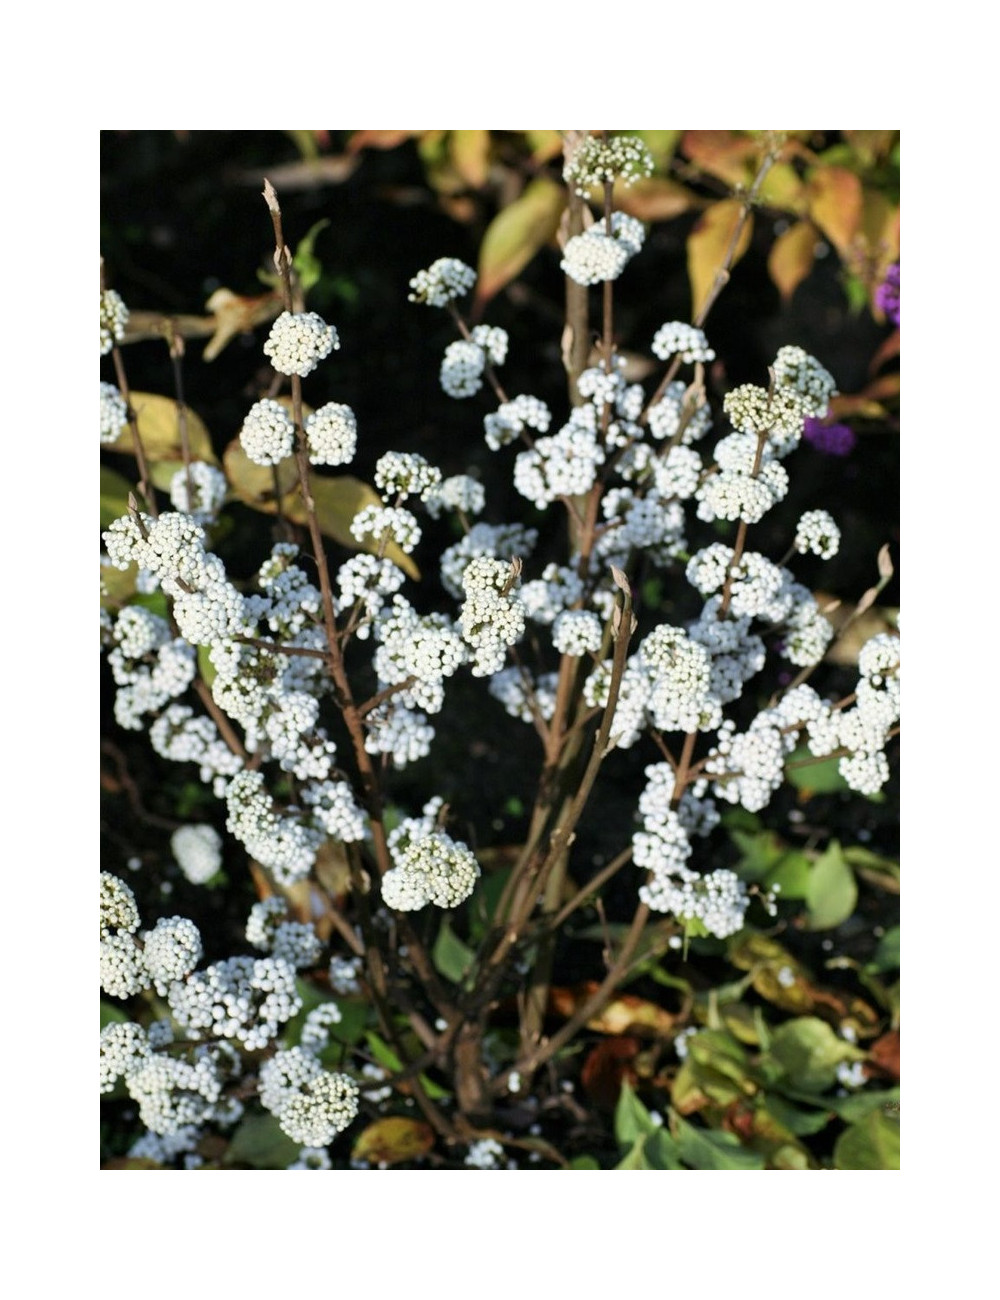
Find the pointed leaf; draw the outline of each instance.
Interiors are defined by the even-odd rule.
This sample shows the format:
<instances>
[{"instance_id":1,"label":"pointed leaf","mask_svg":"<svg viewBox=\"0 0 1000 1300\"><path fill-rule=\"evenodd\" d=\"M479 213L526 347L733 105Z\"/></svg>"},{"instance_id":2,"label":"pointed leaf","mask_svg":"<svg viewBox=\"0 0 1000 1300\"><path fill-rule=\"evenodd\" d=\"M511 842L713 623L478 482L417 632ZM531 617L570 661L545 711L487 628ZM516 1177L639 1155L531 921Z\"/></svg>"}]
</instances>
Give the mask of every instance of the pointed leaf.
<instances>
[{"instance_id":1,"label":"pointed leaf","mask_svg":"<svg viewBox=\"0 0 1000 1300\"><path fill-rule=\"evenodd\" d=\"M900 1170L900 1125L898 1117L879 1110L873 1110L865 1119L849 1128L839 1138L834 1149L834 1163L836 1168L842 1170Z\"/></svg>"},{"instance_id":2,"label":"pointed leaf","mask_svg":"<svg viewBox=\"0 0 1000 1300\"><path fill-rule=\"evenodd\" d=\"M759 1153L743 1147L738 1138L726 1131L700 1128L684 1120L680 1115L672 1113L671 1124L681 1157L692 1169L711 1170L759 1170L764 1168L764 1159Z\"/></svg>"},{"instance_id":3,"label":"pointed leaf","mask_svg":"<svg viewBox=\"0 0 1000 1300\"><path fill-rule=\"evenodd\" d=\"M687 245L687 263L692 296L693 315L697 317L719 273L723 268L734 233L743 216L743 206L739 200L729 199L713 204L702 213L688 238ZM752 215L744 223L734 252L731 257L730 268L737 263L749 247L752 231Z\"/></svg>"},{"instance_id":4,"label":"pointed leaf","mask_svg":"<svg viewBox=\"0 0 1000 1300\"><path fill-rule=\"evenodd\" d=\"M656 1127L648 1110L638 1098L635 1092L627 1080L623 1080L618 1102L615 1110L614 1125L615 1138L623 1148L630 1146L639 1138L644 1138L653 1132Z\"/></svg>"},{"instance_id":5,"label":"pointed leaf","mask_svg":"<svg viewBox=\"0 0 1000 1300\"><path fill-rule=\"evenodd\" d=\"M112 522L128 513L128 498L135 490L134 485L115 471L106 466L102 465L100 469L100 525L102 529L108 528Z\"/></svg>"},{"instance_id":6,"label":"pointed leaf","mask_svg":"<svg viewBox=\"0 0 1000 1300\"><path fill-rule=\"evenodd\" d=\"M545 162L557 157L562 153L563 143L560 132L553 130L525 131L525 139L531 151L532 162L538 163Z\"/></svg>"},{"instance_id":7,"label":"pointed leaf","mask_svg":"<svg viewBox=\"0 0 1000 1300\"><path fill-rule=\"evenodd\" d=\"M832 1086L836 1079L836 1069L841 1062L865 1058L864 1054L845 1040L839 1038L829 1024L815 1017L799 1017L783 1024L774 1031L771 1044L771 1054L780 1065L791 1086L809 1092L821 1092Z\"/></svg>"},{"instance_id":8,"label":"pointed leaf","mask_svg":"<svg viewBox=\"0 0 1000 1300\"><path fill-rule=\"evenodd\" d=\"M539 177L528 184L520 197L500 211L487 228L480 248L475 302L480 307L520 273L537 252L554 237L566 202L565 190L549 178Z\"/></svg>"},{"instance_id":9,"label":"pointed leaf","mask_svg":"<svg viewBox=\"0 0 1000 1300\"><path fill-rule=\"evenodd\" d=\"M768 171L762 183L760 191L760 200L767 206L800 215L805 212L808 202L805 185L795 168L790 163L776 162Z\"/></svg>"},{"instance_id":10,"label":"pointed leaf","mask_svg":"<svg viewBox=\"0 0 1000 1300\"><path fill-rule=\"evenodd\" d=\"M432 953L432 959L437 970L453 983L460 984L474 963L475 953L455 933L446 917L440 924Z\"/></svg>"},{"instance_id":11,"label":"pointed leaf","mask_svg":"<svg viewBox=\"0 0 1000 1300\"><path fill-rule=\"evenodd\" d=\"M226 1166L239 1165L248 1165L256 1169L286 1169L298 1156L301 1146L285 1134L273 1116L248 1114L237 1127L226 1151L225 1162Z\"/></svg>"},{"instance_id":12,"label":"pointed leaf","mask_svg":"<svg viewBox=\"0 0 1000 1300\"><path fill-rule=\"evenodd\" d=\"M615 207L642 221L649 222L671 219L685 212L705 206L704 201L679 182L663 177L655 176L636 181L631 187L620 186L615 189Z\"/></svg>"},{"instance_id":13,"label":"pointed leaf","mask_svg":"<svg viewBox=\"0 0 1000 1300\"><path fill-rule=\"evenodd\" d=\"M450 155L452 164L465 183L472 189L480 189L485 185L489 175L491 146L491 136L488 130L462 130L451 132L449 138Z\"/></svg>"},{"instance_id":14,"label":"pointed leaf","mask_svg":"<svg viewBox=\"0 0 1000 1300\"><path fill-rule=\"evenodd\" d=\"M704 171L733 186L749 185L753 178L754 164L760 151L759 143L735 131L717 130L713 131L684 131L681 143L681 152Z\"/></svg>"},{"instance_id":15,"label":"pointed leaf","mask_svg":"<svg viewBox=\"0 0 1000 1300\"><path fill-rule=\"evenodd\" d=\"M144 392L132 392L131 403L136 414L140 437L147 461L151 464L160 461L183 461L183 450L177 402L171 398ZM186 421L189 452L191 459L204 461L214 466L218 464L207 428L195 412L187 408ZM134 441L131 427L126 425L115 443L108 446L110 451L134 454Z\"/></svg>"},{"instance_id":16,"label":"pointed leaf","mask_svg":"<svg viewBox=\"0 0 1000 1300\"><path fill-rule=\"evenodd\" d=\"M768 269L771 279L786 302L791 298L798 285L808 276L814 265L818 233L810 221L804 220L795 223L777 237L768 257Z\"/></svg>"},{"instance_id":17,"label":"pointed leaf","mask_svg":"<svg viewBox=\"0 0 1000 1300\"><path fill-rule=\"evenodd\" d=\"M862 188L860 180L853 172L839 166L825 166L814 170L809 181L809 215L838 252L842 260L846 260L847 255L860 229L862 212Z\"/></svg>"},{"instance_id":18,"label":"pointed leaf","mask_svg":"<svg viewBox=\"0 0 1000 1300\"><path fill-rule=\"evenodd\" d=\"M839 842L834 840L814 864L810 876L806 899L809 915L810 929L817 930L834 928L852 915L857 904L858 892L854 873L845 858Z\"/></svg>"}]
</instances>

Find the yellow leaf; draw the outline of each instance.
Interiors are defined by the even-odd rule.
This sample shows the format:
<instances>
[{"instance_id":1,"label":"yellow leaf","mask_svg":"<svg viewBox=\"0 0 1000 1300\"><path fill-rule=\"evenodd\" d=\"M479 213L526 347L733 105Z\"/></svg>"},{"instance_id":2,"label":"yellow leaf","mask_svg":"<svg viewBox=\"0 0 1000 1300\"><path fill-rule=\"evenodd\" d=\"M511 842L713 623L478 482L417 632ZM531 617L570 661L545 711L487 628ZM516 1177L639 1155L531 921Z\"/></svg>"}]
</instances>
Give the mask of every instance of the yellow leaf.
<instances>
[{"instance_id":1,"label":"yellow leaf","mask_svg":"<svg viewBox=\"0 0 1000 1300\"><path fill-rule=\"evenodd\" d=\"M491 142L490 132L485 130L451 131L449 139L451 161L455 169L470 188L477 189L484 187L489 174Z\"/></svg>"},{"instance_id":2,"label":"yellow leaf","mask_svg":"<svg viewBox=\"0 0 1000 1300\"><path fill-rule=\"evenodd\" d=\"M136 414L140 437L147 461L151 465L161 461L184 461L177 402L171 398L143 392L132 392L131 403ZM188 407L186 411L187 438L190 458L214 465L218 464L207 428L198 416ZM132 428L126 425L115 443L109 445L109 450L134 454Z\"/></svg>"},{"instance_id":3,"label":"yellow leaf","mask_svg":"<svg viewBox=\"0 0 1000 1300\"><path fill-rule=\"evenodd\" d=\"M731 186L748 186L752 180L756 161L760 151L759 143L737 132L725 130L708 131L685 131L681 141L681 152L704 171L722 180Z\"/></svg>"},{"instance_id":4,"label":"yellow leaf","mask_svg":"<svg viewBox=\"0 0 1000 1300\"><path fill-rule=\"evenodd\" d=\"M531 150L532 162L539 163L547 161L560 155L563 148L562 135L557 131L547 130L525 131L525 139Z\"/></svg>"},{"instance_id":5,"label":"yellow leaf","mask_svg":"<svg viewBox=\"0 0 1000 1300\"><path fill-rule=\"evenodd\" d=\"M804 183L794 168L788 163L777 162L768 171L761 186L760 195L761 201L768 206L801 215L806 209L808 200Z\"/></svg>"},{"instance_id":6,"label":"yellow leaf","mask_svg":"<svg viewBox=\"0 0 1000 1300\"><path fill-rule=\"evenodd\" d=\"M704 206L703 201L686 187L675 181L660 177L652 177L639 180L629 187L616 186L615 197L616 207L642 221L668 220L694 208Z\"/></svg>"},{"instance_id":7,"label":"yellow leaf","mask_svg":"<svg viewBox=\"0 0 1000 1300\"><path fill-rule=\"evenodd\" d=\"M743 212L743 206L738 199L727 199L710 205L697 221L687 241L687 261L694 313L697 317L719 273L723 268L732 239ZM752 216L745 221L729 264L730 268L738 262L748 248L752 232Z\"/></svg>"},{"instance_id":8,"label":"yellow leaf","mask_svg":"<svg viewBox=\"0 0 1000 1300\"><path fill-rule=\"evenodd\" d=\"M804 220L795 223L777 237L768 257L768 268L770 276L785 301L789 300L798 286L808 275L813 267L818 233L810 221Z\"/></svg>"},{"instance_id":9,"label":"yellow leaf","mask_svg":"<svg viewBox=\"0 0 1000 1300\"><path fill-rule=\"evenodd\" d=\"M809 215L835 248L842 259L846 258L860 228L862 213L862 188L860 180L852 171L836 166L823 166L814 171L808 183L809 203Z\"/></svg>"},{"instance_id":10,"label":"yellow leaf","mask_svg":"<svg viewBox=\"0 0 1000 1300\"><path fill-rule=\"evenodd\" d=\"M246 456L239 441L235 438L224 452L225 471L236 496L248 506L268 514L278 514L278 498L280 494L282 514L293 523L306 525L308 518L299 490L297 466L293 457L287 457L275 467L257 465ZM350 532L350 525L356 513L369 504L382 505L382 499L373 488L352 476L322 477L314 474L309 478L320 531L352 551L364 550L374 554L380 549L375 542L360 544ZM393 542L385 548L384 555L416 581L421 575L415 562ZM275 484L275 470L277 474L277 492Z\"/></svg>"},{"instance_id":11,"label":"yellow leaf","mask_svg":"<svg viewBox=\"0 0 1000 1300\"><path fill-rule=\"evenodd\" d=\"M355 1142L352 1152L352 1159L365 1161L373 1165L390 1165L414 1160L430 1152L434 1144L434 1134L430 1127L422 1121L405 1117L393 1116L378 1120L364 1129Z\"/></svg>"},{"instance_id":12,"label":"yellow leaf","mask_svg":"<svg viewBox=\"0 0 1000 1300\"><path fill-rule=\"evenodd\" d=\"M481 307L520 272L543 246L554 237L566 202L565 190L549 178L539 177L529 183L519 197L499 212L487 228L480 248L476 297L477 307Z\"/></svg>"}]
</instances>

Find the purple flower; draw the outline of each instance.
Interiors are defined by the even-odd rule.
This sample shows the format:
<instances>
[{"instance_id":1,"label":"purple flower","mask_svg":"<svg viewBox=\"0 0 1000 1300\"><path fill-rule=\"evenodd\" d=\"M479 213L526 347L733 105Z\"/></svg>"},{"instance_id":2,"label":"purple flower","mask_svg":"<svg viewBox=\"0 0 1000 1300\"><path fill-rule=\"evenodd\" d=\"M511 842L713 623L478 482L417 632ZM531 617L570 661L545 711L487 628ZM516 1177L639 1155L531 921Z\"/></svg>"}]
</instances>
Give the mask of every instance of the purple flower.
<instances>
[{"instance_id":1,"label":"purple flower","mask_svg":"<svg viewBox=\"0 0 1000 1300\"><path fill-rule=\"evenodd\" d=\"M886 318L898 327L900 323L900 264L896 262L889 266L884 280L876 289L874 298L875 306L885 314Z\"/></svg>"},{"instance_id":2,"label":"purple flower","mask_svg":"<svg viewBox=\"0 0 1000 1300\"><path fill-rule=\"evenodd\" d=\"M856 436L849 426L837 423L827 424L820 418L806 417L803 433L804 438L819 451L825 454L837 456L848 456L856 444Z\"/></svg>"}]
</instances>

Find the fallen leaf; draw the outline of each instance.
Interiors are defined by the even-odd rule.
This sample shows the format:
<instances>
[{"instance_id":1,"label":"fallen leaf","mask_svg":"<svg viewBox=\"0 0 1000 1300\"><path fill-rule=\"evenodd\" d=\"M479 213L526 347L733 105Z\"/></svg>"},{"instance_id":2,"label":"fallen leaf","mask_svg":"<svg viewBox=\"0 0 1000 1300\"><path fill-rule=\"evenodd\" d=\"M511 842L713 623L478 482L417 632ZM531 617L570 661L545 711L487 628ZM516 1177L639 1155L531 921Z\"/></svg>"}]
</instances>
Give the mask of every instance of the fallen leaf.
<instances>
[{"instance_id":1,"label":"fallen leaf","mask_svg":"<svg viewBox=\"0 0 1000 1300\"><path fill-rule=\"evenodd\" d=\"M429 1152L435 1143L432 1129L422 1121L405 1117L392 1116L378 1120L364 1129L357 1139L352 1150L352 1160L364 1160L371 1165L391 1165L415 1160Z\"/></svg>"}]
</instances>

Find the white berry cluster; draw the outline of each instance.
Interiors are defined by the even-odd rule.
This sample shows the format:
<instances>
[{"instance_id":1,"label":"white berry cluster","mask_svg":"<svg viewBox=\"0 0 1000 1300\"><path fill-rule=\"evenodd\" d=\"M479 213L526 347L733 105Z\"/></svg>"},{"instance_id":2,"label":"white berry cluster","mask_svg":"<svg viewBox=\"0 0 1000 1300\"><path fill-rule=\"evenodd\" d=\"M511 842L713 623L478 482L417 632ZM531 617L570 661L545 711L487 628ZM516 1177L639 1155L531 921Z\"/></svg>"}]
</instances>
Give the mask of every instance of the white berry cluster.
<instances>
[{"instance_id":1,"label":"white berry cluster","mask_svg":"<svg viewBox=\"0 0 1000 1300\"><path fill-rule=\"evenodd\" d=\"M396 543L404 553L410 553L421 539L421 529L415 516L407 509L396 507L387 507L370 504L361 509L354 517L350 526L351 534L361 543L369 542L382 547L390 541Z\"/></svg>"},{"instance_id":2,"label":"white berry cluster","mask_svg":"<svg viewBox=\"0 0 1000 1300\"><path fill-rule=\"evenodd\" d=\"M199 524L206 524L215 520L225 501L228 490L228 484L225 476L221 470L205 462L193 461L188 467L177 470L170 481L169 492L171 503L176 511L189 513Z\"/></svg>"},{"instance_id":3,"label":"white berry cluster","mask_svg":"<svg viewBox=\"0 0 1000 1300\"><path fill-rule=\"evenodd\" d=\"M127 404L117 387L113 384L101 381L100 386L100 440L103 445L116 442L128 420Z\"/></svg>"},{"instance_id":4,"label":"white berry cluster","mask_svg":"<svg viewBox=\"0 0 1000 1300\"><path fill-rule=\"evenodd\" d=\"M688 363L712 361L716 355L702 330L684 322L674 321L663 324L657 331L652 341L652 352L661 360L666 361L675 356Z\"/></svg>"},{"instance_id":5,"label":"white berry cluster","mask_svg":"<svg viewBox=\"0 0 1000 1300\"><path fill-rule=\"evenodd\" d=\"M688 389L682 381L673 381L667 386L659 400L648 409L649 431L656 440L678 440L687 445L700 439L708 432L712 424L712 413L701 389Z\"/></svg>"},{"instance_id":6,"label":"white berry cluster","mask_svg":"<svg viewBox=\"0 0 1000 1300\"><path fill-rule=\"evenodd\" d=\"M205 883L217 874L222 864L222 840L217 830L209 824L198 824L180 827L171 837L171 850L184 875L191 883L199 884Z\"/></svg>"},{"instance_id":7,"label":"white berry cluster","mask_svg":"<svg viewBox=\"0 0 1000 1300\"><path fill-rule=\"evenodd\" d=\"M119 294L112 289L101 290L100 313L100 354L103 356L110 352L115 344L122 341L129 314L128 310Z\"/></svg>"},{"instance_id":8,"label":"white berry cluster","mask_svg":"<svg viewBox=\"0 0 1000 1300\"><path fill-rule=\"evenodd\" d=\"M563 173L565 182L586 198L592 188L620 180L626 186L651 175L653 170L653 159L646 145L640 137L624 135L605 138L588 135L582 139L566 162Z\"/></svg>"},{"instance_id":9,"label":"white berry cluster","mask_svg":"<svg viewBox=\"0 0 1000 1300\"><path fill-rule=\"evenodd\" d=\"M390 452L383 455L376 464L374 480L385 498L395 497L399 502L412 495L419 496L438 487L442 479L441 471L417 453L404 453Z\"/></svg>"},{"instance_id":10,"label":"white berry cluster","mask_svg":"<svg viewBox=\"0 0 1000 1300\"><path fill-rule=\"evenodd\" d=\"M525 625L524 607L515 590L516 572L511 566L500 561L484 556L472 559L463 574L462 581L466 598L460 614L462 637L472 652L472 675L488 676L504 667L507 647L514 645L524 635Z\"/></svg>"},{"instance_id":11,"label":"white berry cluster","mask_svg":"<svg viewBox=\"0 0 1000 1300\"><path fill-rule=\"evenodd\" d=\"M480 514L485 506L485 491L482 483L466 474L461 474L448 477L437 486L427 489L422 496L423 504L431 518L438 519L444 510L453 510L467 517Z\"/></svg>"},{"instance_id":12,"label":"white berry cluster","mask_svg":"<svg viewBox=\"0 0 1000 1300\"><path fill-rule=\"evenodd\" d=\"M495 451L517 439L527 427L544 434L551 424L551 413L547 405L538 398L522 394L512 400L502 403L496 412L489 413L484 418L485 439L490 449Z\"/></svg>"},{"instance_id":13,"label":"white berry cluster","mask_svg":"<svg viewBox=\"0 0 1000 1300\"><path fill-rule=\"evenodd\" d=\"M324 1070L314 1055L299 1046L279 1051L262 1066L260 1073L260 1098L262 1105L276 1117L283 1131L296 1142L308 1147L325 1147L352 1122L358 1112L358 1086L349 1076Z\"/></svg>"},{"instance_id":14,"label":"white berry cluster","mask_svg":"<svg viewBox=\"0 0 1000 1300\"><path fill-rule=\"evenodd\" d=\"M276 1038L282 1027L301 1009L302 1003L296 988L294 966L282 958L237 956L210 965L171 985L168 998L171 1014L188 1036L234 1040L248 1051L264 1049Z\"/></svg>"},{"instance_id":15,"label":"white berry cluster","mask_svg":"<svg viewBox=\"0 0 1000 1300\"><path fill-rule=\"evenodd\" d=\"M394 866L382 878L382 896L388 906L398 911L415 911L430 904L443 908L454 908L470 896L480 875L478 862L469 848L434 826L433 819L437 813L440 801L434 801L425 808L422 818L405 819L390 835L388 844Z\"/></svg>"},{"instance_id":16,"label":"white berry cluster","mask_svg":"<svg viewBox=\"0 0 1000 1300\"><path fill-rule=\"evenodd\" d=\"M574 409L569 420L557 434L537 439L531 449L519 453L515 460L514 487L541 510L560 497L570 497L586 493L594 484L599 466L605 462L606 454L600 443L595 408L589 404Z\"/></svg>"},{"instance_id":17,"label":"white berry cluster","mask_svg":"<svg viewBox=\"0 0 1000 1300\"><path fill-rule=\"evenodd\" d=\"M822 509L804 512L798 523L795 538L795 549L800 553L813 553L824 559L829 559L836 555L839 549L841 535L838 527L830 514Z\"/></svg>"},{"instance_id":18,"label":"white berry cluster","mask_svg":"<svg viewBox=\"0 0 1000 1300\"><path fill-rule=\"evenodd\" d=\"M304 377L311 373L323 359L340 346L337 331L314 312L294 313L283 311L274 322L263 350L270 359L275 370L282 374Z\"/></svg>"},{"instance_id":19,"label":"white berry cluster","mask_svg":"<svg viewBox=\"0 0 1000 1300\"><path fill-rule=\"evenodd\" d=\"M419 271L409 282L412 291L409 296L410 301L436 307L444 307L450 302L467 294L475 286L476 275L472 268L456 258L439 258L428 269Z\"/></svg>"},{"instance_id":20,"label":"white berry cluster","mask_svg":"<svg viewBox=\"0 0 1000 1300\"><path fill-rule=\"evenodd\" d=\"M349 463L354 457L357 444L357 421L353 410L345 404L330 401L306 417L304 425L308 448L308 458L312 464L336 466Z\"/></svg>"},{"instance_id":21,"label":"white berry cluster","mask_svg":"<svg viewBox=\"0 0 1000 1300\"><path fill-rule=\"evenodd\" d=\"M256 464L266 466L275 465L292 454L295 440L295 425L286 407L274 399L261 399L253 405L245 418L240 433L240 443L248 458Z\"/></svg>"}]
</instances>

